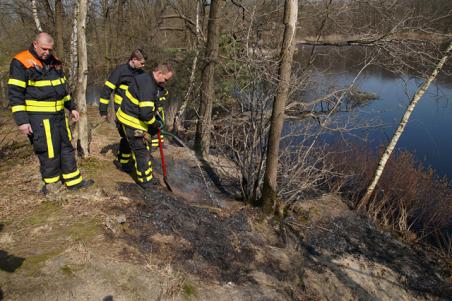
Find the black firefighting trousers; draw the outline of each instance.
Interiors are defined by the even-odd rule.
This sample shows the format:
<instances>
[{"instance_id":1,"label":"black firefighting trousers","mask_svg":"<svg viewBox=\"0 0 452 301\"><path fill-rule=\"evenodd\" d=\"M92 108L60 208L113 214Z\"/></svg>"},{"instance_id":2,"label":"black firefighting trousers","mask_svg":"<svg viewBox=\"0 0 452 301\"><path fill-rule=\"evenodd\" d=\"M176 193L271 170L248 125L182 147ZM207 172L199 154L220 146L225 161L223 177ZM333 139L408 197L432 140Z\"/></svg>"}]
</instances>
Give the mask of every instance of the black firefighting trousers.
<instances>
[{"instance_id":1,"label":"black firefighting trousers","mask_svg":"<svg viewBox=\"0 0 452 301\"><path fill-rule=\"evenodd\" d=\"M138 184L143 187L147 187L147 185L152 179L152 165L150 155L150 149L143 137L135 137L135 130L131 128L127 127L123 125L123 130L127 139L128 144L130 147L133 159L135 163L135 168L136 176Z\"/></svg>"},{"instance_id":2,"label":"black firefighting trousers","mask_svg":"<svg viewBox=\"0 0 452 301\"><path fill-rule=\"evenodd\" d=\"M55 183L59 181L63 181L67 187L74 186L82 182L82 177L76 164L74 148L72 147L71 140L72 138L67 117L62 112L55 114L44 114L46 113L33 114L29 113L29 119L33 132L30 138L33 145L34 152L38 156L40 164L40 171L45 184Z\"/></svg>"},{"instance_id":3,"label":"black firefighting trousers","mask_svg":"<svg viewBox=\"0 0 452 301\"><path fill-rule=\"evenodd\" d=\"M119 134L121 138L120 140L119 147L117 154L117 159L122 166L124 167L128 166L131 156L131 150L125 134L124 129L121 123L117 120L116 121L116 126Z\"/></svg>"}]
</instances>

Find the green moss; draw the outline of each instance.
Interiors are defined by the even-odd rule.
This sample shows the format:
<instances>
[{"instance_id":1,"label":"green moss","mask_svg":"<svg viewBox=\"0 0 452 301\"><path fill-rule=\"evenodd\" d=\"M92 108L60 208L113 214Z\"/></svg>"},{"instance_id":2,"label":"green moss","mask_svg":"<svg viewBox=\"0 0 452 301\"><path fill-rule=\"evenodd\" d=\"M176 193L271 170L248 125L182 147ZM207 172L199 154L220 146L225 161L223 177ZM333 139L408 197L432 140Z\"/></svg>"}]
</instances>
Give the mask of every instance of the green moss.
<instances>
[{"instance_id":1,"label":"green moss","mask_svg":"<svg viewBox=\"0 0 452 301\"><path fill-rule=\"evenodd\" d=\"M188 297L196 296L196 290L192 283L186 281L185 283L184 281L183 288L184 294L187 298Z\"/></svg>"},{"instance_id":2,"label":"green moss","mask_svg":"<svg viewBox=\"0 0 452 301\"><path fill-rule=\"evenodd\" d=\"M66 235L71 237L73 240L77 241L84 240L88 240L93 237L97 234L100 233L100 223L101 222L96 219L91 219L87 220L83 220L70 225L65 229L63 230Z\"/></svg>"},{"instance_id":3,"label":"green moss","mask_svg":"<svg viewBox=\"0 0 452 301\"><path fill-rule=\"evenodd\" d=\"M60 205L55 202L45 202L40 206L35 209L32 213L23 220L24 225L40 225L45 224L47 223L49 219L51 219L60 215L62 209Z\"/></svg>"},{"instance_id":4,"label":"green moss","mask_svg":"<svg viewBox=\"0 0 452 301\"><path fill-rule=\"evenodd\" d=\"M69 276L70 277L74 275L74 273L72 269L69 265L68 266L67 264L62 267L61 268L62 273L66 276Z\"/></svg>"},{"instance_id":5,"label":"green moss","mask_svg":"<svg viewBox=\"0 0 452 301\"><path fill-rule=\"evenodd\" d=\"M46 252L35 255L30 256L26 258L21 268L29 272L30 275L32 275L39 271L41 264L52 258L53 258L59 255L63 250L64 249L58 249Z\"/></svg>"}]
</instances>

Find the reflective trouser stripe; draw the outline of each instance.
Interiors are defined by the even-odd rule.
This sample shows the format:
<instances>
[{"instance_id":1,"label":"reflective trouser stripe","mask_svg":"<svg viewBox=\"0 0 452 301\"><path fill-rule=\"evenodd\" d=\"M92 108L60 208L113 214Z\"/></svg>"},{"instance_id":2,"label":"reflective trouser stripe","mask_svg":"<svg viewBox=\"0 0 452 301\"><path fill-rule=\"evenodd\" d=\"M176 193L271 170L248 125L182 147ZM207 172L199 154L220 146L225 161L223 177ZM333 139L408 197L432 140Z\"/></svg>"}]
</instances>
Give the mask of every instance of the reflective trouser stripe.
<instances>
[{"instance_id":1,"label":"reflective trouser stripe","mask_svg":"<svg viewBox=\"0 0 452 301\"><path fill-rule=\"evenodd\" d=\"M139 171L138 168L138 166L135 154L132 150L132 157L134 160L135 164L135 169L137 177L137 181L141 183L147 182L151 181L153 177L152 172L151 161L148 161L148 165L149 167L144 173L146 175L142 176L143 173ZM149 148L147 145L146 147L149 152Z\"/></svg>"},{"instance_id":2,"label":"reflective trouser stripe","mask_svg":"<svg viewBox=\"0 0 452 301\"><path fill-rule=\"evenodd\" d=\"M118 152L118 157L121 164L127 164L130 160L131 154L129 153L124 153Z\"/></svg>"},{"instance_id":3,"label":"reflective trouser stripe","mask_svg":"<svg viewBox=\"0 0 452 301\"><path fill-rule=\"evenodd\" d=\"M79 169L76 169L74 172L68 173L62 175L64 180L65 180L65 185L68 186L73 186L78 184L83 181L83 177L82 177Z\"/></svg>"},{"instance_id":4,"label":"reflective trouser stripe","mask_svg":"<svg viewBox=\"0 0 452 301\"><path fill-rule=\"evenodd\" d=\"M44 127L48 151L48 157L50 158L54 158L54 150L52 141L52 137L51 132L49 119L44 119L43 122Z\"/></svg>"},{"instance_id":5,"label":"reflective trouser stripe","mask_svg":"<svg viewBox=\"0 0 452 301\"><path fill-rule=\"evenodd\" d=\"M69 141L73 140L72 139L72 136L69 124L69 120L66 116L65 119L66 125Z\"/></svg>"},{"instance_id":6,"label":"reflective trouser stripe","mask_svg":"<svg viewBox=\"0 0 452 301\"><path fill-rule=\"evenodd\" d=\"M63 179L70 179L80 175L80 172L78 168L77 170L71 173L67 174L63 174Z\"/></svg>"},{"instance_id":7,"label":"reflective trouser stripe","mask_svg":"<svg viewBox=\"0 0 452 301\"><path fill-rule=\"evenodd\" d=\"M83 179L81 175L80 177L74 180L68 181L65 182L66 186L73 186L79 184Z\"/></svg>"},{"instance_id":8,"label":"reflective trouser stripe","mask_svg":"<svg viewBox=\"0 0 452 301\"><path fill-rule=\"evenodd\" d=\"M159 146L159 142L158 138L155 138L151 140L152 144L151 142L152 146L157 147ZM161 141L162 145L164 142L164 138L163 140L164 136L162 134L161 136Z\"/></svg>"},{"instance_id":9,"label":"reflective trouser stripe","mask_svg":"<svg viewBox=\"0 0 452 301\"><path fill-rule=\"evenodd\" d=\"M147 182L151 181L153 177L152 173L151 175L145 178L143 178L137 177L137 180L142 183L146 181Z\"/></svg>"},{"instance_id":10,"label":"reflective trouser stripe","mask_svg":"<svg viewBox=\"0 0 452 301\"><path fill-rule=\"evenodd\" d=\"M47 184L55 183L56 182L60 180L60 176L58 174L58 176L50 178L43 178L43 181Z\"/></svg>"}]
</instances>

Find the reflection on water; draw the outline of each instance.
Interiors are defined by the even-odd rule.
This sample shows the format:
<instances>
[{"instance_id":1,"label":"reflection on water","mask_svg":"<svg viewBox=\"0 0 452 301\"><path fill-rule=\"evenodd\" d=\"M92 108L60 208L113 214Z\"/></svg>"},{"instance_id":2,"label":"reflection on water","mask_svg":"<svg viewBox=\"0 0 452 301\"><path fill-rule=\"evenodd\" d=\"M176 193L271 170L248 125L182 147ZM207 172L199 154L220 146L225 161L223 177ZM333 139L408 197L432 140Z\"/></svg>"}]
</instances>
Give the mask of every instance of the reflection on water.
<instances>
[{"instance_id":1,"label":"reflection on water","mask_svg":"<svg viewBox=\"0 0 452 301\"><path fill-rule=\"evenodd\" d=\"M397 149L409 150L415 154L416 159L423 162L425 166L431 166L439 176L446 176L452 180L452 79L443 77L430 87L416 107L405 130L398 143ZM367 135L369 145L375 149L382 145L387 145L400 121L411 98L422 83L422 81L406 77L401 78L381 69L371 68L365 72L358 82L359 89L376 94L378 98L364 106L359 108L356 112L359 118L364 121L374 119L385 125L376 128L361 130L357 134L363 137ZM358 61L363 54L361 50L354 50L350 54L350 49L342 51L336 49L328 52L323 49L323 54L315 64L324 71L320 71L314 75L316 81L321 85L334 85L339 87L347 85L352 81L359 69Z\"/></svg>"}]
</instances>

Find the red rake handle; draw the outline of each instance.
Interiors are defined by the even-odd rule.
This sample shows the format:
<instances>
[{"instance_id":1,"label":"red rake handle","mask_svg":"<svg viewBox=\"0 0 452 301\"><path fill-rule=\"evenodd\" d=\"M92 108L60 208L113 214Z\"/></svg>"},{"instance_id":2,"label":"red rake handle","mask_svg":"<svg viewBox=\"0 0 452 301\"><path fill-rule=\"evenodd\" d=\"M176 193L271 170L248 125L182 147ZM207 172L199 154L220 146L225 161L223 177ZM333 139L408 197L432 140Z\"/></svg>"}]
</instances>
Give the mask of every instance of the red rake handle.
<instances>
[{"instance_id":1,"label":"red rake handle","mask_svg":"<svg viewBox=\"0 0 452 301\"><path fill-rule=\"evenodd\" d=\"M160 129L158 128L157 132L159 147L161 157L162 165L162 169L164 178L166 178L167 174L166 168L164 155L162 142Z\"/></svg>"}]
</instances>

